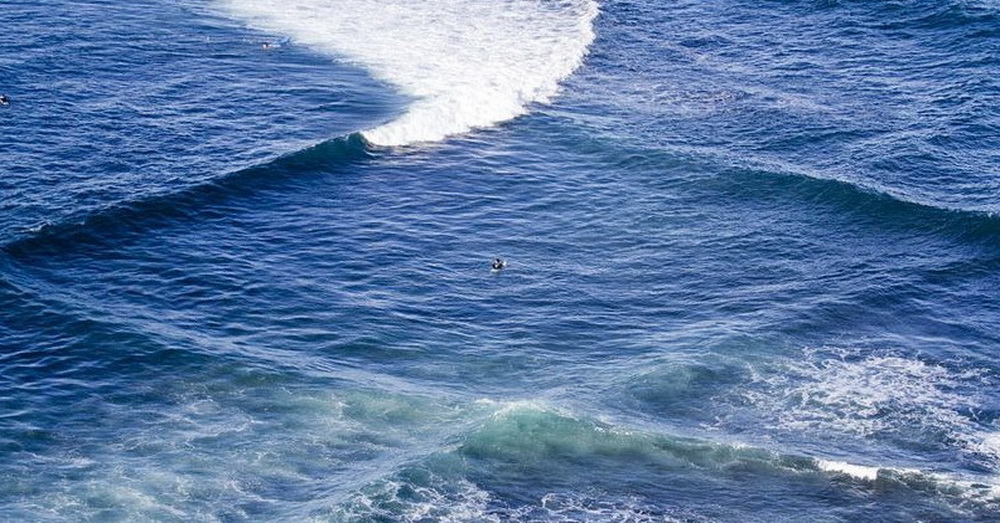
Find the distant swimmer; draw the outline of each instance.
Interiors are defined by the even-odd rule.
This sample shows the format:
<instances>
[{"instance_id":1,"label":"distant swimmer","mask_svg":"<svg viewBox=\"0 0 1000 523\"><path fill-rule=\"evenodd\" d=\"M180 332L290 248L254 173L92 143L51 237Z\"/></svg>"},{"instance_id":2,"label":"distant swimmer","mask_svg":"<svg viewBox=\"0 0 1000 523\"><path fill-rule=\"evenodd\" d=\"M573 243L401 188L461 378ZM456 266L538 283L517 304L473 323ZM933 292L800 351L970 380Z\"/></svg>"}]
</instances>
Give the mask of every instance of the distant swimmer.
<instances>
[{"instance_id":1,"label":"distant swimmer","mask_svg":"<svg viewBox=\"0 0 1000 523\"><path fill-rule=\"evenodd\" d=\"M290 42L290 38L284 38L277 41L271 41L263 43L261 47L264 50L269 50L279 48L286 44Z\"/></svg>"},{"instance_id":2,"label":"distant swimmer","mask_svg":"<svg viewBox=\"0 0 1000 523\"><path fill-rule=\"evenodd\" d=\"M498 272L506 268L507 264L506 260L499 258L495 258L491 264L491 268L493 272Z\"/></svg>"},{"instance_id":3,"label":"distant swimmer","mask_svg":"<svg viewBox=\"0 0 1000 523\"><path fill-rule=\"evenodd\" d=\"M8 97L6 95L0 94L0 105L1 105L5 106L10 104Z\"/></svg>"}]
</instances>

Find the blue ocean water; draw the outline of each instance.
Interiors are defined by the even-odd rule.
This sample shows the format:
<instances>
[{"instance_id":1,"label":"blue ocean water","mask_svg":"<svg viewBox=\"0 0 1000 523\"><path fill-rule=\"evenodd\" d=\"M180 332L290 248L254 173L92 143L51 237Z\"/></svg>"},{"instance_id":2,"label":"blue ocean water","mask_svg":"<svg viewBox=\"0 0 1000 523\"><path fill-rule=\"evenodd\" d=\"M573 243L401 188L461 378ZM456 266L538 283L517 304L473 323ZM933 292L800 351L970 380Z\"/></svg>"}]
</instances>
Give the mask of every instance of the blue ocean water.
<instances>
[{"instance_id":1,"label":"blue ocean water","mask_svg":"<svg viewBox=\"0 0 1000 523\"><path fill-rule=\"evenodd\" d=\"M6 1L0 12L0 90L9 100L0 117L0 521L1000 521L1000 4L990 0L655 2L651 0L334 0ZM490 271L493 257L507 259L507 269Z\"/></svg>"}]
</instances>

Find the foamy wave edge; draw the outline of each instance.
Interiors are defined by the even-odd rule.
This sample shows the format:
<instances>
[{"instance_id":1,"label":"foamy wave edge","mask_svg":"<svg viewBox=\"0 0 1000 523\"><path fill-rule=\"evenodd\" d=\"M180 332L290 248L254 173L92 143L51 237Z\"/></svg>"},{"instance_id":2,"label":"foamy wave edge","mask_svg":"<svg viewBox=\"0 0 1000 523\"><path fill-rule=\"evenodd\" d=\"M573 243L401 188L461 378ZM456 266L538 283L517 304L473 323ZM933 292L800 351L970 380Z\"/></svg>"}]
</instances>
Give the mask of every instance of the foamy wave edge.
<instances>
[{"instance_id":1,"label":"foamy wave edge","mask_svg":"<svg viewBox=\"0 0 1000 523\"><path fill-rule=\"evenodd\" d=\"M527 113L531 104L546 103L559 92L559 83L580 67L595 36L592 24L600 11L594 0L508 0L501 2L476 2L472 0L428 0L420 3L409 0L217 0L227 12L260 30L286 35L296 43L362 67L378 78L398 88L412 102L399 118L362 132L365 139L374 145L397 146L434 141L504 122Z\"/></svg>"},{"instance_id":2,"label":"foamy wave edge","mask_svg":"<svg viewBox=\"0 0 1000 523\"><path fill-rule=\"evenodd\" d=\"M1000 501L1000 481L995 480L987 482L974 480L909 468L879 467L853 464L845 462L820 459L814 459L815 467L824 474L838 475L876 485L896 483L920 490L929 490L971 500L994 504Z\"/></svg>"}]
</instances>

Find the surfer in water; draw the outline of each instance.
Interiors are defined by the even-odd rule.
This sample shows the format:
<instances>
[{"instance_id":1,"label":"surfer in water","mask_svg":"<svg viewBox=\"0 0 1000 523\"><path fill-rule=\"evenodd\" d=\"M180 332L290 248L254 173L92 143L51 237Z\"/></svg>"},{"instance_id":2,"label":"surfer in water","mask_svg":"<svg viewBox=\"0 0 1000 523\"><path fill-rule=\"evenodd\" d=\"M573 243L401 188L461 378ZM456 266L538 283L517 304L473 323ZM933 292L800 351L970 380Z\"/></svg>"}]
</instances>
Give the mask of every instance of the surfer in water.
<instances>
[{"instance_id":1,"label":"surfer in water","mask_svg":"<svg viewBox=\"0 0 1000 523\"><path fill-rule=\"evenodd\" d=\"M260 46L264 51L276 49L282 47L286 44L290 42L290 38L283 38L276 41L271 41L265 42Z\"/></svg>"},{"instance_id":2,"label":"surfer in water","mask_svg":"<svg viewBox=\"0 0 1000 523\"><path fill-rule=\"evenodd\" d=\"M9 100L7 96L2 94L0 94L0 105L4 106L9 105Z\"/></svg>"},{"instance_id":3,"label":"surfer in water","mask_svg":"<svg viewBox=\"0 0 1000 523\"><path fill-rule=\"evenodd\" d=\"M491 265L492 272L498 272L506 268L507 264L506 260L499 258L494 258Z\"/></svg>"}]
</instances>

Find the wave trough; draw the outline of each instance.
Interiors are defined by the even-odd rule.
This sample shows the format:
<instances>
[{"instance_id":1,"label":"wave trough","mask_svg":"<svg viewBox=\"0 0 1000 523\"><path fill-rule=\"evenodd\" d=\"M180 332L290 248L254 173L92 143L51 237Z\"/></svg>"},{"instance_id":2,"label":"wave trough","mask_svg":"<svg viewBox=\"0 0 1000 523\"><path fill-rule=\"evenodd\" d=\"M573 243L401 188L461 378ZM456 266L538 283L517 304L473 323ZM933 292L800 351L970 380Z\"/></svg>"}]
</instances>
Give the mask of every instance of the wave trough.
<instances>
[{"instance_id":1,"label":"wave trough","mask_svg":"<svg viewBox=\"0 0 1000 523\"><path fill-rule=\"evenodd\" d=\"M413 101L400 117L363 133L367 140L377 145L392 146L434 141L515 118L527 112L530 104L547 102L558 92L558 83L579 67L594 36L592 24L599 11L596 3L590 0L507 0L500 2L477 2L470 0L392 1L356 0L220 0L229 13L262 30L290 36L295 42L366 68L373 76L396 87Z\"/></svg>"}]
</instances>

